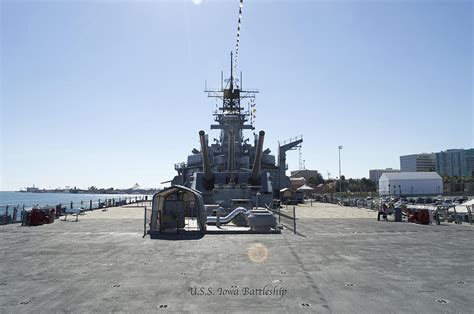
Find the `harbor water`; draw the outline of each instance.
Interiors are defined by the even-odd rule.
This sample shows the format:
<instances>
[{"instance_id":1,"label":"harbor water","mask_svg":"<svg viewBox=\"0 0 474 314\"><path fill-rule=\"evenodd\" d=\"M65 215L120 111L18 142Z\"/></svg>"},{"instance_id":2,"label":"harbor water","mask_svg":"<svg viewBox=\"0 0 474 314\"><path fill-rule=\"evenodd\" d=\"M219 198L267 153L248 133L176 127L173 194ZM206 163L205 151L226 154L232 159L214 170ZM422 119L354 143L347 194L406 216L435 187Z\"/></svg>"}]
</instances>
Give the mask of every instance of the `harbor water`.
<instances>
[{"instance_id":1,"label":"harbor water","mask_svg":"<svg viewBox=\"0 0 474 314\"><path fill-rule=\"evenodd\" d=\"M12 207L17 206L28 208L36 205L40 206L49 205L54 206L60 204L62 204L68 207L72 201L75 206L82 203L88 205L90 201L95 203L99 200L112 199L137 198L143 198L145 195L131 194L83 194L61 193L39 193L17 192L0 192L0 215L5 213L6 206Z\"/></svg>"}]
</instances>

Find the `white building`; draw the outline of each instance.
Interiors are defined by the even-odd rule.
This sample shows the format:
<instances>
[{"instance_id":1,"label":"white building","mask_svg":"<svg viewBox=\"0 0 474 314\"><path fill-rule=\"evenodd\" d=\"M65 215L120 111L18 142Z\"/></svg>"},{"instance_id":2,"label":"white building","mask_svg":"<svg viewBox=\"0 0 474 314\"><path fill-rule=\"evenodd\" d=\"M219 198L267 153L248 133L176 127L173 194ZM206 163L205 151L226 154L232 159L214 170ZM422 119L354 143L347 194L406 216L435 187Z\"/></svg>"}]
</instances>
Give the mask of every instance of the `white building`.
<instances>
[{"instance_id":1,"label":"white building","mask_svg":"<svg viewBox=\"0 0 474 314\"><path fill-rule=\"evenodd\" d=\"M398 173L383 173L379 180L379 195L438 195L443 193L443 185L442 178L435 172L402 172Z\"/></svg>"}]
</instances>

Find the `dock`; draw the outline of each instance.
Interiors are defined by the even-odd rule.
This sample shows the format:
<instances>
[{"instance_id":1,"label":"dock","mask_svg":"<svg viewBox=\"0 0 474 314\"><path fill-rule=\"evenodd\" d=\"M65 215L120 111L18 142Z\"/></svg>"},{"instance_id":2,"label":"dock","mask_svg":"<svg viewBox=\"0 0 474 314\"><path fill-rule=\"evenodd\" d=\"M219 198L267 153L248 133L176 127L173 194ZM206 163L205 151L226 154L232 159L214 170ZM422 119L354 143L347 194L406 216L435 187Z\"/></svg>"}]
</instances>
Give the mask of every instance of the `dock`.
<instances>
[{"instance_id":1,"label":"dock","mask_svg":"<svg viewBox=\"0 0 474 314\"><path fill-rule=\"evenodd\" d=\"M23 227L17 224L1 226L0 234L0 312L11 313L40 312L189 312L195 313L240 312L293 313L376 313L396 312L411 313L472 313L474 283L473 226L467 224L417 225L419 224L376 221L377 213L369 210L316 202L295 206L298 234L286 228L279 234L213 234L165 239L143 238L143 220L144 208L131 205L87 212L76 222L69 220L33 227Z\"/></svg>"}]
</instances>

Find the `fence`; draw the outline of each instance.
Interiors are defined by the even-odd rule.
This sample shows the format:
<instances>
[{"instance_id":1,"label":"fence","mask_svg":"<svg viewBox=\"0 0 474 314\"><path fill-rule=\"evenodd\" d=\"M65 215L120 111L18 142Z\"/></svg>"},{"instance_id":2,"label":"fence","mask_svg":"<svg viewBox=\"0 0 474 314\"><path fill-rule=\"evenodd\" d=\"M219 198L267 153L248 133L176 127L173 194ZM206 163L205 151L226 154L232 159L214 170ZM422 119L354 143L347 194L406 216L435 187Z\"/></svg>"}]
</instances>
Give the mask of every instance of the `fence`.
<instances>
[{"instance_id":1,"label":"fence","mask_svg":"<svg viewBox=\"0 0 474 314\"><path fill-rule=\"evenodd\" d=\"M466 205L455 203L448 203L444 204L436 203L437 199L432 198L428 203L427 197L416 197L422 201L413 201L401 204L397 206L408 208L412 210L417 210L421 208L431 208L435 213L434 217L438 225L443 221L459 223L466 222L472 224L473 219L471 214L474 210L474 205ZM343 206L347 206L370 209L376 211L380 211L383 203L389 203L382 198L367 199L355 197L343 197L339 195L326 194L324 195L317 195L316 200L321 202L337 204ZM457 212L456 208L461 208L465 206L467 211ZM406 215L405 210L402 214Z\"/></svg>"},{"instance_id":2,"label":"fence","mask_svg":"<svg viewBox=\"0 0 474 314\"><path fill-rule=\"evenodd\" d=\"M119 206L123 206L132 204L138 206L146 205L152 200L148 200L148 195L143 196L111 198L92 200L83 200L74 202L62 203L55 205L38 205L28 206L16 204L17 205L6 205L0 206L0 225L22 222L24 214L34 208L54 208L58 214L61 213L66 212L73 209L81 212L98 209Z\"/></svg>"},{"instance_id":3,"label":"fence","mask_svg":"<svg viewBox=\"0 0 474 314\"><path fill-rule=\"evenodd\" d=\"M456 210L457 206L437 206L435 212L435 218L438 225L442 222L454 222L457 224L462 224L463 222L467 222L471 224L473 223L472 213L474 209L474 205L465 205L467 212L459 212ZM461 207L464 205L457 205ZM449 210L452 209L452 211Z\"/></svg>"},{"instance_id":4,"label":"fence","mask_svg":"<svg viewBox=\"0 0 474 314\"><path fill-rule=\"evenodd\" d=\"M297 230L297 227L296 222L297 222L295 206L291 206L293 207L289 209L287 204L283 209L283 211L282 212L282 207L280 206L279 205L277 209L273 209L267 206L267 209L271 211L278 216L278 224L283 226L292 231L293 231L294 234L298 234L296 230Z\"/></svg>"}]
</instances>

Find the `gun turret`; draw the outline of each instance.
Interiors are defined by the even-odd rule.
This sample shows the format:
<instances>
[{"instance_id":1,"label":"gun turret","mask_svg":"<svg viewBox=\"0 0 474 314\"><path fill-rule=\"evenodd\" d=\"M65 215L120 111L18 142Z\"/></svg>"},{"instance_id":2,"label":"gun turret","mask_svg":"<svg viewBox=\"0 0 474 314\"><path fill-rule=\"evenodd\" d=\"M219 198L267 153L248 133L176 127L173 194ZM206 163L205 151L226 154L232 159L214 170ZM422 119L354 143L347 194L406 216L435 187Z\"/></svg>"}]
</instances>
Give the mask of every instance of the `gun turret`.
<instances>
[{"instance_id":1,"label":"gun turret","mask_svg":"<svg viewBox=\"0 0 474 314\"><path fill-rule=\"evenodd\" d=\"M208 154L208 148L207 143L205 137L205 133L202 129L199 133L201 146L201 150L203 166L203 185L207 190L211 190L214 188L215 178L213 172L211 171Z\"/></svg>"},{"instance_id":2,"label":"gun turret","mask_svg":"<svg viewBox=\"0 0 474 314\"><path fill-rule=\"evenodd\" d=\"M258 143L257 145L255 158L250 178L249 179L249 183L253 185L258 185L259 183L260 178L261 162L262 157L263 145L265 133L262 129L259 133Z\"/></svg>"}]
</instances>

